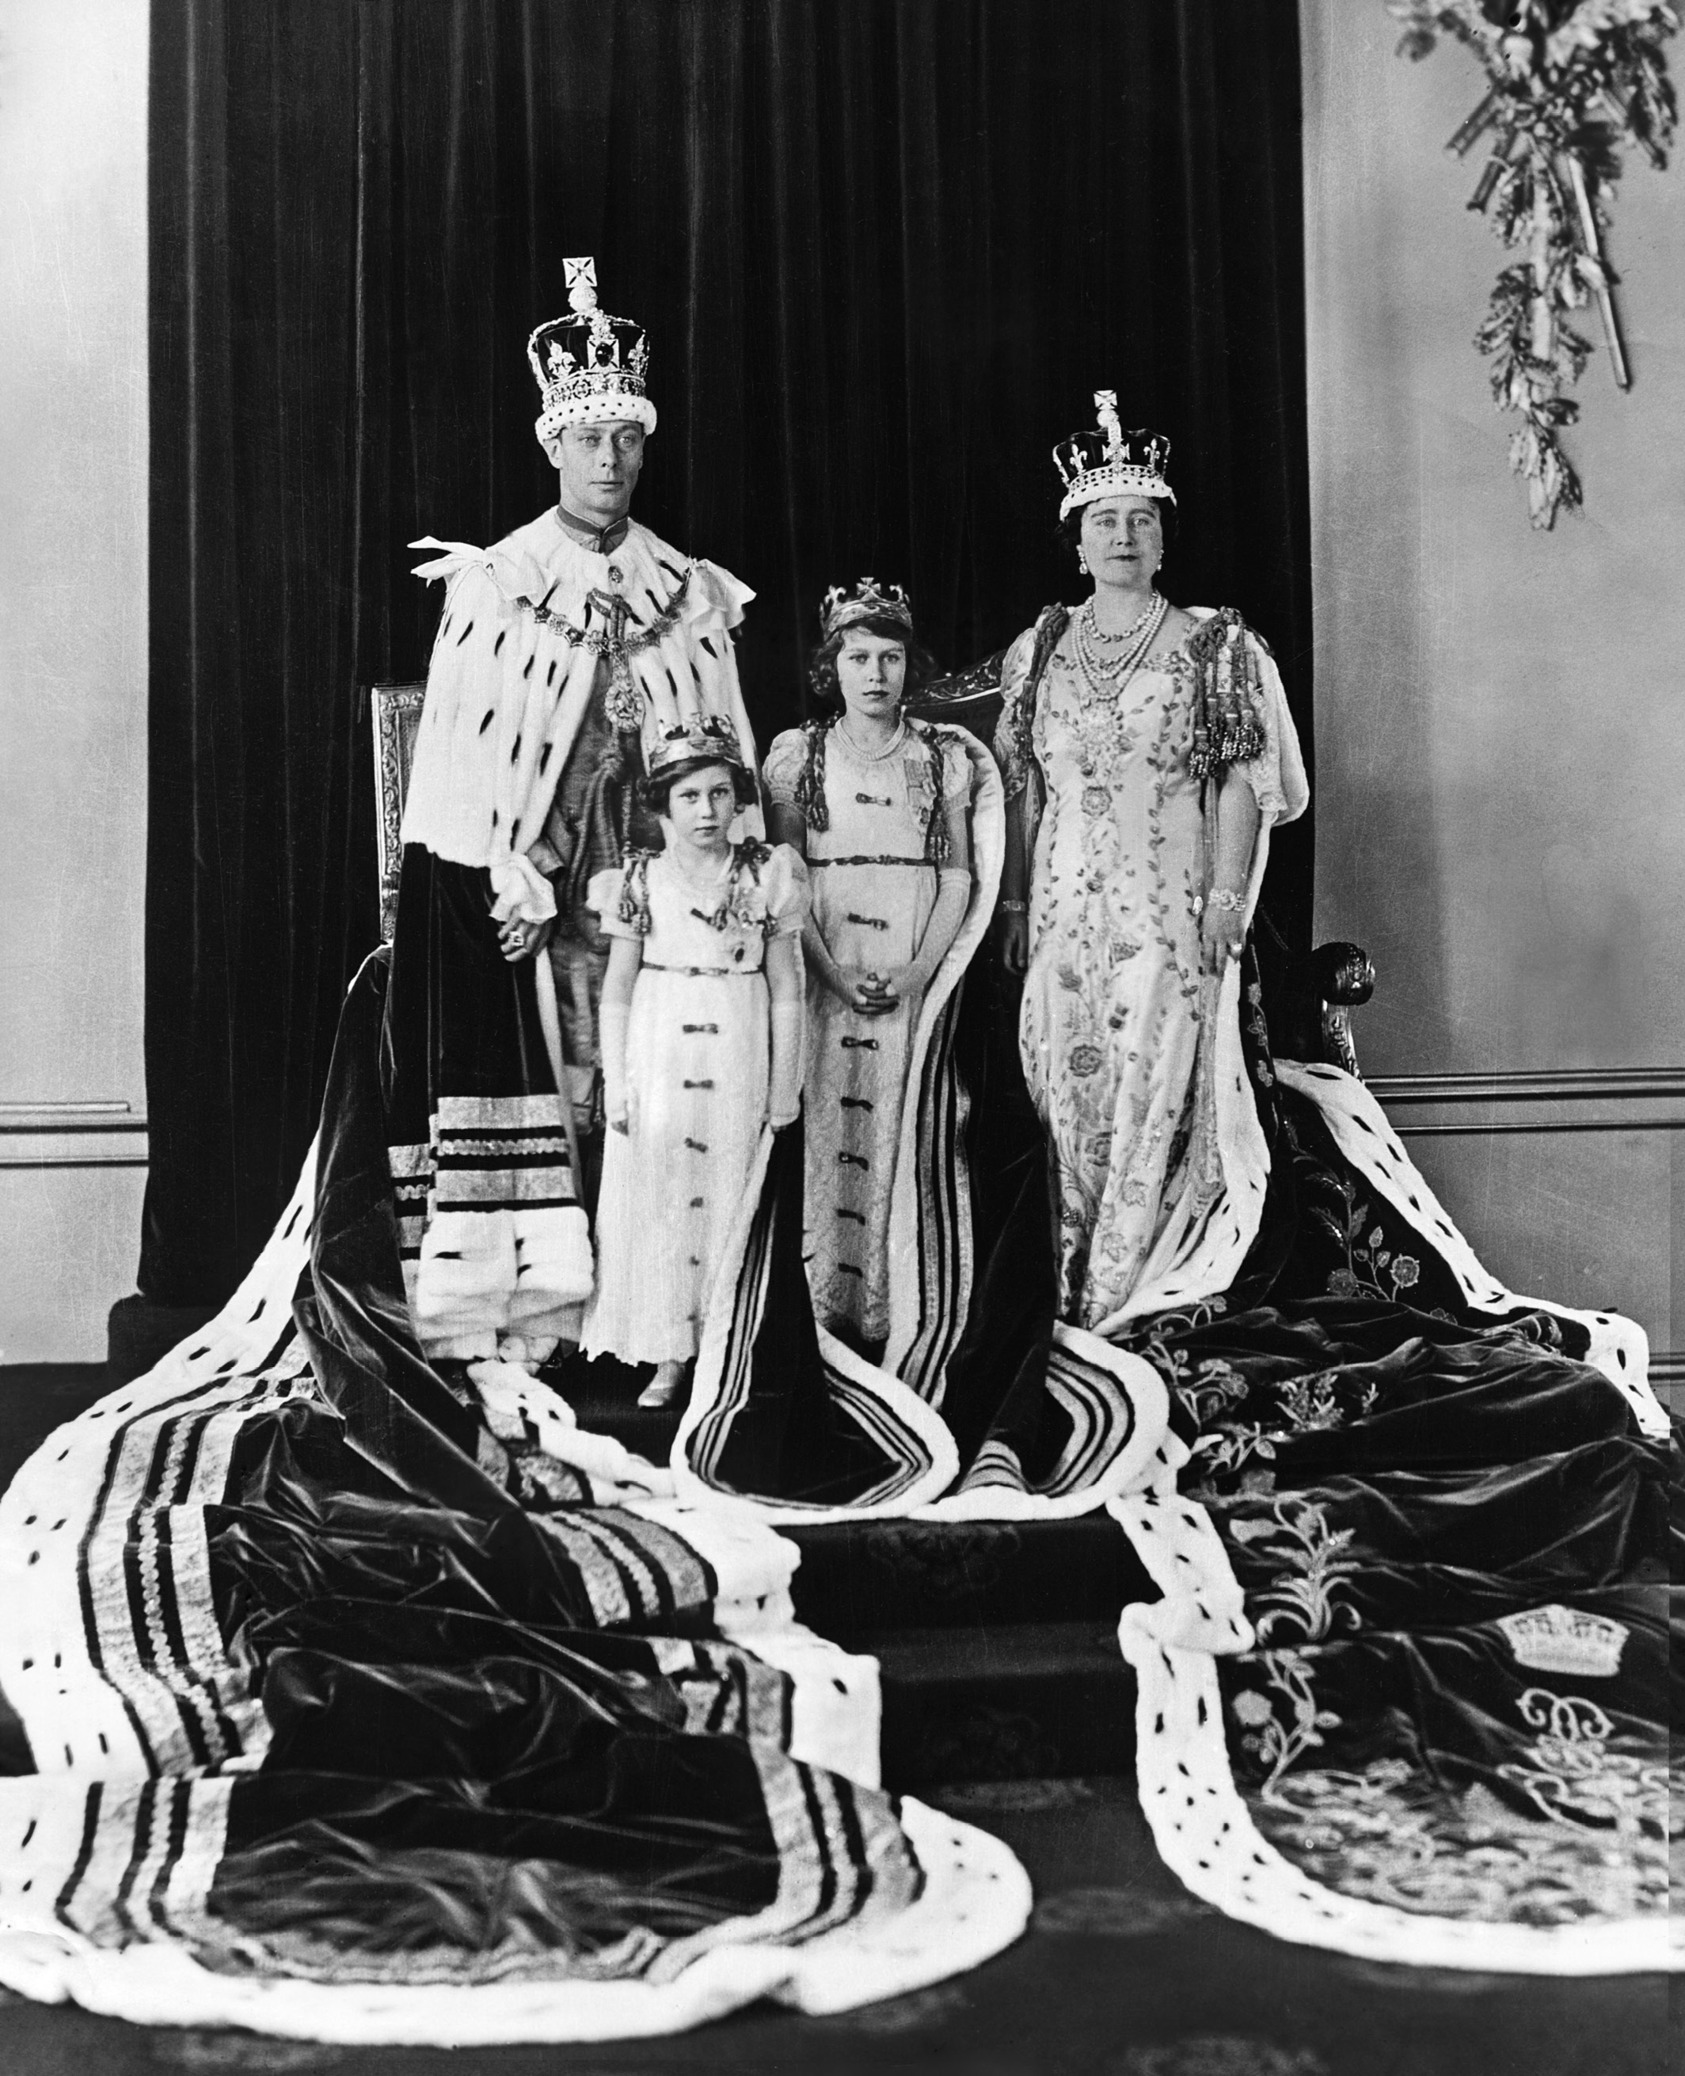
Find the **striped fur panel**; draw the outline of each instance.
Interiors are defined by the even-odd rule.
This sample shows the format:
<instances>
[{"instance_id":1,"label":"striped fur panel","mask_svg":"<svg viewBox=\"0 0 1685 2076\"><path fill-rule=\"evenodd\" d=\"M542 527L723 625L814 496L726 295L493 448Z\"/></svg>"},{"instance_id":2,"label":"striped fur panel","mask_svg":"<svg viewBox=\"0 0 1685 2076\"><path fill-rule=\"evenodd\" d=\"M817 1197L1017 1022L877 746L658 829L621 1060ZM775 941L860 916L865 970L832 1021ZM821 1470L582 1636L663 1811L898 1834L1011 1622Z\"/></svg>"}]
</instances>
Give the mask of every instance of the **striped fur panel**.
<instances>
[{"instance_id":1,"label":"striped fur panel","mask_svg":"<svg viewBox=\"0 0 1685 2076\"><path fill-rule=\"evenodd\" d=\"M18 1473L0 1506L0 1549L30 1580L27 1600L10 1607L0 1633L0 1682L24 1724L37 1767L112 1775L204 1772L261 1752L267 1733L245 1669L229 1661L212 1609L204 1509L221 1499L234 1442L248 1418L313 1388L289 1322L277 1357L258 1376L237 1374L199 1384L154 1377L112 1395L60 1430Z\"/></svg>"},{"instance_id":2,"label":"striped fur panel","mask_svg":"<svg viewBox=\"0 0 1685 2076\"><path fill-rule=\"evenodd\" d=\"M1157 1371L1141 1358L1080 1329L1056 1324L1045 1377L1050 1415L1063 1422L1063 1438L1052 1463L1032 1475L1012 1445L996 1437L985 1441L954 1492L919 1510L921 1518L938 1521L1063 1518L1097 1510L1152 1475L1169 1440L1169 1395Z\"/></svg>"},{"instance_id":3,"label":"striped fur panel","mask_svg":"<svg viewBox=\"0 0 1685 2076\"><path fill-rule=\"evenodd\" d=\"M905 1106L891 1201L888 1246L891 1267L890 1320L884 1365L922 1399L940 1406L948 1365L962 1333L972 1296L973 1256L969 1181L963 1137L970 1103L953 1062L954 1031L964 977L993 919L1005 849L1004 793L993 757L964 730L954 729L972 764L973 899L959 930L925 994L909 1057L909 1089L917 1093Z\"/></svg>"},{"instance_id":4,"label":"striped fur panel","mask_svg":"<svg viewBox=\"0 0 1685 2076\"><path fill-rule=\"evenodd\" d=\"M762 1909L671 1939L640 1927L587 1954L539 1946L522 1933L480 1950L444 1947L359 1955L335 1943L329 1932L255 1933L215 1904L216 1879L228 1838L230 1814L242 1796L265 1794L261 1782L236 1775L215 1779L172 1778L131 1784L0 1782L0 1825L10 1832L22 1819L28 1841L17 1895L4 1895L10 1932L47 1939L56 1931L114 1955L140 1947L173 1949L177 1984L184 1960L253 1977L375 1987L386 1994L438 1984L669 1982L719 1947L800 1945L840 1930L868 1939L917 1900L926 1878L890 1798L756 1744L752 1753L780 1862L776 1891Z\"/></svg>"},{"instance_id":5,"label":"striped fur panel","mask_svg":"<svg viewBox=\"0 0 1685 2076\"><path fill-rule=\"evenodd\" d=\"M766 1132L726 1248L703 1332L691 1395L674 1444L671 1458L678 1497L698 1503L721 1491L775 1516L814 1512L816 1507L793 1494L738 1492L727 1475L736 1422L751 1408L755 1384L755 1345L764 1320L772 1256L772 1228L778 1210L776 1185L768 1183L774 1135ZM844 1501L821 1508L829 1518L908 1511L944 1491L958 1470L952 1437L939 1416L910 1390L817 1329L830 1406L868 1437L881 1468Z\"/></svg>"},{"instance_id":6,"label":"striped fur panel","mask_svg":"<svg viewBox=\"0 0 1685 2076\"><path fill-rule=\"evenodd\" d=\"M685 1540L661 1524L621 1510L577 1507L535 1516L540 1528L559 1546L585 1587L597 1628L658 1629L681 1611L692 1612L713 1602L717 1582L709 1566Z\"/></svg>"},{"instance_id":7,"label":"striped fur panel","mask_svg":"<svg viewBox=\"0 0 1685 2076\"><path fill-rule=\"evenodd\" d=\"M945 1392L948 1365L964 1331L973 1293L974 1255L969 1172L964 1136L971 1105L952 1056L963 979L935 1020L896 1165L896 1204L892 1212L892 1336L884 1359L899 1379L925 1401L939 1408Z\"/></svg>"}]
</instances>

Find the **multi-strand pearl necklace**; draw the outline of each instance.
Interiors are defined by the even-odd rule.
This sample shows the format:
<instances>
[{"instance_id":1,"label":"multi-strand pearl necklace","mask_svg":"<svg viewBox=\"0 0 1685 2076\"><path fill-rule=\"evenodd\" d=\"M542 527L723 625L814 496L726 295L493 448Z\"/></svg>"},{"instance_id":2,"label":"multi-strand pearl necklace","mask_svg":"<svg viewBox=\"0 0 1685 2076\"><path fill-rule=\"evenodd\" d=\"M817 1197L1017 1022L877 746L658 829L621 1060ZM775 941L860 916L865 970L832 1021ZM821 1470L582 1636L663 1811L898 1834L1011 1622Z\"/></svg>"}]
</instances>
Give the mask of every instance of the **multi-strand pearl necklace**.
<instances>
[{"instance_id":1,"label":"multi-strand pearl necklace","mask_svg":"<svg viewBox=\"0 0 1685 2076\"><path fill-rule=\"evenodd\" d=\"M1131 625L1117 634L1108 634L1096 626L1092 599L1073 615L1078 659L1095 698L1120 698L1151 649L1170 607L1167 598L1156 594L1149 605ZM1121 650L1116 656L1104 656L1095 645L1099 642L1109 643Z\"/></svg>"}]
</instances>

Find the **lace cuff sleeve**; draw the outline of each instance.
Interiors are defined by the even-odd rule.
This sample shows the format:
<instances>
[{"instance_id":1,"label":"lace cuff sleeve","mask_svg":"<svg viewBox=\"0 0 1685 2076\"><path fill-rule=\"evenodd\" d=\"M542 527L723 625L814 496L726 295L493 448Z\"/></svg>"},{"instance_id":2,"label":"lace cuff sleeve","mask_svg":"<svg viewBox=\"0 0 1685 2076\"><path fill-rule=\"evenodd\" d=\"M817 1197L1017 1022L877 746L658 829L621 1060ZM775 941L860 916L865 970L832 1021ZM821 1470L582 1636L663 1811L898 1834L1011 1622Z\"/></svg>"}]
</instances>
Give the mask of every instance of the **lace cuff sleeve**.
<instances>
[{"instance_id":1,"label":"lace cuff sleeve","mask_svg":"<svg viewBox=\"0 0 1685 2076\"><path fill-rule=\"evenodd\" d=\"M1263 747L1256 756L1232 766L1251 787L1266 824L1293 820L1303 813L1309 798L1309 788L1296 731L1276 665L1267 648L1248 632L1245 638L1252 652L1259 695L1255 705L1263 736Z\"/></svg>"}]
</instances>

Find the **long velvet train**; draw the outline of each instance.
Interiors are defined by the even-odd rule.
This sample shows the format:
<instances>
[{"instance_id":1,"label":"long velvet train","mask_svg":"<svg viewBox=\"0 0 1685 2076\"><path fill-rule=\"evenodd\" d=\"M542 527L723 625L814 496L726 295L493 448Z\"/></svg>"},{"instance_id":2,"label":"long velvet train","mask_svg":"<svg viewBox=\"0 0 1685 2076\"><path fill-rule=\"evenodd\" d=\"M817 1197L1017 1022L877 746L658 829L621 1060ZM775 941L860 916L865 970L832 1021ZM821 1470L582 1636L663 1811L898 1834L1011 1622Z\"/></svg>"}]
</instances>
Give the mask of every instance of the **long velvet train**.
<instances>
[{"instance_id":1,"label":"long velvet train","mask_svg":"<svg viewBox=\"0 0 1685 2076\"><path fill-rule=\"evenodd\" d=\"M1645 1336L1629 1321L1513 1294L1484 1270L1360 1083L1332 1068L1272 1060L1250 968L1230 975L1218 1070L1220 1130L1231 1186L1199 1253L1107 1342L1056 1323L1044 1164L1005 1099L991 1110L995 1158L972 1151L971 1231L977 1255L932 1430L926 1398L815 1335L793 1234L790 1157L771 1147L743 1225L735 1279L719 1291L673 1466L683 1488L752 1498L765 1513L1033 1519L1106 1506L1163 1596L1122 1610L1119 1638L1138 1679L1137 1747L1144 1804L1167 1862L1201 1896L1280 1935L1392 1960L1553 1973L1637 1971L1669 1967L1667 1857L1680 1780L1669 1755L1668 1494L1679 1485L1668 1423L1645 1382ZM928 1053L920 1113L942 1106L952 1044ZM958 1198L960 1163L940 1172L941 1133L923 1129L935 1197ZM939 1253L895 1264L939 1309ZM971 1054L988 1082L987 1040Z\"/></svg>"},{"instance_id":2,"label":"long velvet train","mask_svg":"<svg viewBox=\"0 0 1685 2076\"><path fill-rule=\"evenodd\" d=\"M336 2040L579 2039L671 2030L765 1995L817 2012L883 1997L972 1965L1018 1935L1029 1907L1023 1873L996 1842L876 1789L876 1670L798 1629L789 1606L793 1548L741 1514L676 1505L660 1470L563 1432L550 1450L503 1397L497 1413L423 1360L408 1322L375 1082L385 962L371 960L346 1006L317 1156L267 1253L216 1323L151 1373L60 1430L23 1468L0 1503L0 1685L7 1777L0 1779L0 1982L154 2023L228 2022Z\"/></svg>"},{"instance_id":3,"label":"long velvet train","mask_svg":"<svg viewBox=\"0 0 1685 2076\"><path fill-rule=\"evenodd\" d=\"M1238 1275L1225 1228L1181 1295L1100 1344L1052 1322L1034 1158L1009 1146L967 1198L976 1270L939 1402L815 1330L800 1264L799 1143L768 1139L669 1474L579 1431L553 1390L506 1370L468 1381L424 1362L409 1327L374 1084L383 965L371 961L348 1004L320 1146L269 1249L214 1326L52 1438L0 1499L1 1787L0 1980L141 2019L240 2023L338 2040L576 2038L675 2028L766 1994L822 2011L968 1967L1015 1935L1028 1904L1021 1872L992 1842L875 1789L875 1673L790 1622L791 1549L764 1523L786 1513L1048 1514L1106 1505L1161 1595L1123 1609L1119 1642L1136 1671L1142 1800L1166 1860L1196 1892L1277 1934L1395 1960L1566 1973L1666 1966L1665 1496L1672 1465L1636 1327L1515 1296L1485 1274L1361 1087L1331 1070L1271 1062L1247 978L1232 979L1230 1104L1260 1188ZM966 1038L960 1007L928 1053L918 1103L956 1102L944 1074Z\"/></svg>"}]
</instances>

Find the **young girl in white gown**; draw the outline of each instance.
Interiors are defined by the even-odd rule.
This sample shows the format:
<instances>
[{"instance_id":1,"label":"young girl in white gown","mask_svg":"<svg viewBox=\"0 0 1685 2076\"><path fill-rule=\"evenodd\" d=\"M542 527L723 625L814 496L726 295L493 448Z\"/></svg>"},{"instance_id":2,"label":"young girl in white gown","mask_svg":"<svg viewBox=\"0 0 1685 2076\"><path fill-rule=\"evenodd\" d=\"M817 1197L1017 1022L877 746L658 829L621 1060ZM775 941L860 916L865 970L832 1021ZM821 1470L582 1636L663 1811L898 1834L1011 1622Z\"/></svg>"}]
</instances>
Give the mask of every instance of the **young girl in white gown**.
<instances>
[{"instance_id":1,"label":"young girl in white gown","mask_svg":"<svg viewBox=\"0 0 1685 2076\"><path fill-rule=\"evenodd\" d=\"M904 590L867 579L852 593L834 586L821 610L823 640L810 662L810 680L822 711L812 722L775 738L764 768L772 833L801 852L812 875L812 907L804 936L807 970L805 1253L816 1311L827 1328L870 1350L889 1332L888 1230L913 1036L926 989L959 930L972 894L969 806L974 772L962 730L908 719L903 702L929 673Z\"/></svg>"},{"instance_id":2,"label":"young girl in white gown","mask_svg":"<svg viewBox=\"0 0 1685 2076\"><path fill-rule=\"evenodd\" d=\"M589 900L612 944L599 1017L608 1129L597 1225L597 1284L584 1320L583 1350L658 1367L639 1403L667 1405L679 1397L685 1365L696 1355L713 1279L764 1129L790 1124L799 1109L803 1010L799 940L808 905L805 867L793 850L728 837L734 814L755 799L755 782L729 729L705 723L665 738L650 755L645 795L664 828L665 850L638 853L592 879Z\"/></svg>"}]
</instances>

